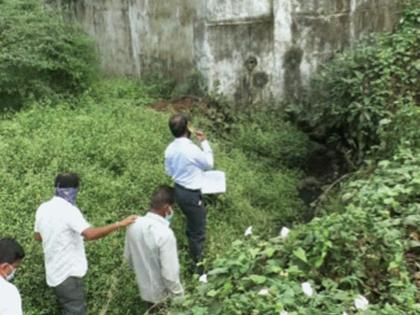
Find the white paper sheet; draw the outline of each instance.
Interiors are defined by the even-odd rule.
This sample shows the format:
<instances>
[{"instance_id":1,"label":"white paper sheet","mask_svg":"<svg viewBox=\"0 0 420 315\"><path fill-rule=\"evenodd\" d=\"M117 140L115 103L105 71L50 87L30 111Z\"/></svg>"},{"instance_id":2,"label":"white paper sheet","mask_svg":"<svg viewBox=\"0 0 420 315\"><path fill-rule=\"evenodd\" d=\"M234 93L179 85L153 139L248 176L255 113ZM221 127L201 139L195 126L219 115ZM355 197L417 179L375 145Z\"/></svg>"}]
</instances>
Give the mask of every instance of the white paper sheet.
<instances>
[{"instance_id":1,"label":"white paper sheet","mask_svg":"<svg viewBox=\"0 0 420 315\"><path fill-rule=\"evenodd\" d=\"M226 192L226 182L225 173L221 171L207 171L203 173L203 179L201 191L204 194L215 194L222 193Z\"/></svg>"}]
</instances>

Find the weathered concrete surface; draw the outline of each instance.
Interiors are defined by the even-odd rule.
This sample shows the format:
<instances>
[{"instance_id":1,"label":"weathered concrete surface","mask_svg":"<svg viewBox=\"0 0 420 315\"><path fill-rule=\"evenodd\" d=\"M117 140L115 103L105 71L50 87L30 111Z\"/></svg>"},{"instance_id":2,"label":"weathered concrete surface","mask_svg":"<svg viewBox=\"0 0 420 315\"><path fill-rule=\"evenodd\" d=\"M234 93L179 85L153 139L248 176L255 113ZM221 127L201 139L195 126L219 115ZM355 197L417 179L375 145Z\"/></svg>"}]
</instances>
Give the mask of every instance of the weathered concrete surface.
<instances>
[{"instance_id":1,"label":"weathered concrete surface","mask_svg":"<svg viewBox=\"0 0 420 315\"><path fill-rule=\"evenodd\" d=\"M68 9L72 18L77 20L96 39L103 67L107 73L140 76L155 74L171 76L180 81L197 69L206 80L210 91L223 94L240 104L248 104L262 101L279 100L286 97L295 98L301 96L310 77L320 65L334 54L353 44L364 34L376 31L391 31L399 18L399 0L180 0L74 0L70 1L48 0Z\"/></svg>"},{"instance_id":2,"label":"weathered concrete surface","mask_svg":"<svg viewBox=\"0 0 420 315\"><path fill-rule=\"evenodd\" d=\"M110 74L120 74L137 76L159 74L171 76L181 81L194 67L193 32L196 9L195 1L183 0L157 1L153 0L48 0L48 3L54 3L63 8L68 15L79 22L82 26L96 41L103 69Z\"/></svg>"}]
</instances>

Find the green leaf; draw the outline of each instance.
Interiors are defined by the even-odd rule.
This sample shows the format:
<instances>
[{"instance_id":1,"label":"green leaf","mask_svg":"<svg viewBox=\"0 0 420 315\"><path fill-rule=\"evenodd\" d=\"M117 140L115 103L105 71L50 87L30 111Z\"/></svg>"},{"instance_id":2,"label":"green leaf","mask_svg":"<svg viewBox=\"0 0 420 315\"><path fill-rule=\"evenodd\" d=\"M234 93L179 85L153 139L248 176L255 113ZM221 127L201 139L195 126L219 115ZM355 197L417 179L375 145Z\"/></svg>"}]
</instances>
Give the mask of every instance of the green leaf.
<instances>
[{"instance_id":1,"label":"green leaf","mask_svg":"<svg viewBox=\"0 0 420 315\"><path fill-rule=\"evenodd\" d=\"M207 296L212 297L213 297L217 296L218 292L219 291L212 289L214 290L209 290L211 291L207 292Z\"/></svg>"},{"instance_id":2,"label":"green leaf","mask_svg":"<svg viewBox=\"0 0 420 315\"><path fill-rule=\"evenodd\" d=\"M266 249L265 252L266 256L269 258L271 258L274 254L276 250L274 247L270 247Z\"/></svg>"},{"instance_id":3,"label":"green leaf","mask_svg":"<svg viewBox=\"0 0 420 315\"><path fill-rule=\"evenodd\" d=\"M194 306L192 310L192 314L195 315L204 315L208 314L207 308L200 307L198 306Z\"/></svg>"},{"instance_id":4,"label":"green leaf","mask_svg":"<svg viewBox=\"0 0 420 315\"><path fill-rule=\"evenodd\" d=\"M211 271L208 272L208 275L212 275L225 274L227 273L229 269L224 267L219 267L221 268L216 268L211 270Z\"/></svg>"},{"instance_id":5,"label":"green leaf","mask_svg":"<svg viewBox=\"0 0 420 315\"><path fill-rule=\"evenodd\" d=\"M404 226L409 226L416 227L420 226L420 215L410 215L405 218L403 222Z\"/></svg>"},{"instance_id":6,"label":"green leaf","mask_svg":"<svg viewBox=\"0 0 420 315\"><path fill-rule=\"evenodd\" d=\"M249 279L255 283L256 284L262 284L266 282L267 278L264 276L256 275L253 275L249 276Z\"/></svg>"},{"instance_id":7,"label":"green leaf","mask_svg":"<svg viewBox=\"0 0 420 315\"><path fill-rule=\"evenodd\" d=\"M300 259L301 260L306 263L308 263L308 262L305 251L300 247L299 248L293 251L293 255Z\"/></svg>"}]
</instances>

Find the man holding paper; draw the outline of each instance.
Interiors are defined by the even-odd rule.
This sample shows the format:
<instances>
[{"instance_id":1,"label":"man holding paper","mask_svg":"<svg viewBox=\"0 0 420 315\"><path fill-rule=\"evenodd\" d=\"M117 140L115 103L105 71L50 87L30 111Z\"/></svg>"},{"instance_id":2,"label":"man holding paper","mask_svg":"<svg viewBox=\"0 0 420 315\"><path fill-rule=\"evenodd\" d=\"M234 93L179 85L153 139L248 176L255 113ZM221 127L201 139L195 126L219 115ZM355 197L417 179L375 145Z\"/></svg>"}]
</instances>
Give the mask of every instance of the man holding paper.
<instances>
[{"instance_id":1,"label":"man holding paper","mask_svg":"<svg viewBox=\"0 0 420 315\"><path fill-rule=\"evenodd\" d=\"M188 118L183 114L174 114L169 121L169 127L175 139L167 148L165 152L165 168L168 175L171 176L175 183L175 193L177 202L187 219L186 233L189 241L189 248L197 273L202 274L202 267L196 266L202 259L203 246L205 239L206 217L206 212L202 198L202 189L205 178L205 171L213 168L214 162L213 153L204 133L200 131L190 130L188 126ZM200 144L201 148L192 142L190 138L193 131Z\"/></svg>"}]
</instances>

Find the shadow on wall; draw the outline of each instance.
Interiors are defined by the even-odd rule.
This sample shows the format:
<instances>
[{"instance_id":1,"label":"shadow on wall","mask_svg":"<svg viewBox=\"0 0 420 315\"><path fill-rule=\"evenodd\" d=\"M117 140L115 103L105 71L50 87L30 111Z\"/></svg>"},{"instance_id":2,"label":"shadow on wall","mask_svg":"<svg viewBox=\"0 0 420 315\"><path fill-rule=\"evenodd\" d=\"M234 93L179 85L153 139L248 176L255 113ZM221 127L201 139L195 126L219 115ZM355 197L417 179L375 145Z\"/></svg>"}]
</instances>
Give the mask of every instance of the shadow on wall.
<instances>
[{"instance_id":1,"label":"shadow on wall","mask_svg":"<svg viewBox=\"0 0 420 315\"><path fill-rule=\"evenodd\" d=\"M251 56L246 59L244 66L244 70L242 70L243 73L239 80L239 85L234 95L235 104L244 106L252 104L258 99L258 95L267 85L269 81L269 77L267 73L263 71L259 71L257 67L259 62L255 56Z\"/></svg>"},{"instance_id":2,"label":"shadow on wall","mask_svg":"<svg viewBox=\"0 0 420 315\"><path fill-rule=\"evenodd\" d=\"M298 100L302 94L303 89L301 75L300 66L302 61L303 55L303 50L297 46L291 48L285 53L283 66L284 70L284 88L285 98L292 101Z\"/></svg>"}]
</instances>

